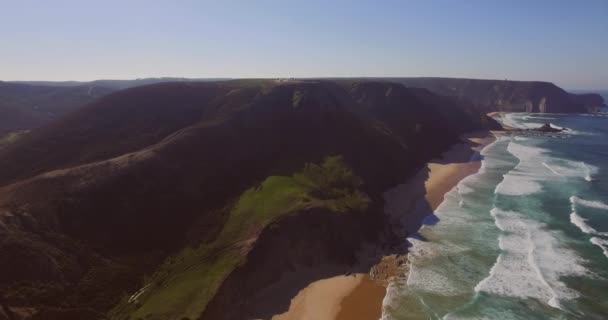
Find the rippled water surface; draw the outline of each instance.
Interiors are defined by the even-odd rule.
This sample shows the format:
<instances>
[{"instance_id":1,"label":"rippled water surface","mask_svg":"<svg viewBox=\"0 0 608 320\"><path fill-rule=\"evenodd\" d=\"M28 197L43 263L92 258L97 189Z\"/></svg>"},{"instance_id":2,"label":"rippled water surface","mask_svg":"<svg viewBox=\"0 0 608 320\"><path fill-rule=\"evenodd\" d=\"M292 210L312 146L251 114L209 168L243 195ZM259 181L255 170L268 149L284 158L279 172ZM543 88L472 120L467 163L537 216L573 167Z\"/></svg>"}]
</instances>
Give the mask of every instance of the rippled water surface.
<instances>
[{"instance_id":1,"label":"rippled water surface","mask_svg":"<svg viewBox=\"0 0 608 320\"><path fill-rule=\"evenodd\" d=\"M439 219L436 224L423 227L419 236L408 239L413 245L410 255L411 270L407 278L390 284L385 298L383 317L387 319L608 319L608 115L507 114L500 119L504 124L518 128L529 128L548 123L555 127L569 127L566 133L547 134L521 133L500 137L481 152L483 159L481 171L468 177L448 193L435 214Z\"/></svg>"}]
</instances>

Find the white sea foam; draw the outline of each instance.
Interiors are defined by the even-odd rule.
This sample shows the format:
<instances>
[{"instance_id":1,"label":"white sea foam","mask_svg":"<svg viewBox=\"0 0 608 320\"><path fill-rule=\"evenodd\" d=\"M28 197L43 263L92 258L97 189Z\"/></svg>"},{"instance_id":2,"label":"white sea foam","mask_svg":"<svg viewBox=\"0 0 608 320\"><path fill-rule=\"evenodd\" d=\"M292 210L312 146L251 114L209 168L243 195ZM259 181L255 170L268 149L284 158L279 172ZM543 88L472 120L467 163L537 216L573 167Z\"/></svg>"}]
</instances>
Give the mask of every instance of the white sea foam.
<instances>
[{"instance_id":1,"label":"white sea foam","mask_svg":"<svg viewBox=\"0 0 608 320\"><path fill-rule=\"evenodd\" d=\"M409 288L430 292L443 295L456 295L464 293L461 288L455 285L453 281L455 280L448 275L438 272L430 266L424 264L423 261L431 261L438 258L463 252L469 249L445 242L441 243L427 241L423 241L413 238L407 238L412 243L412 247L408 255L408 259L412 262L411 264L406 283Z\"/></svg>"},{"instance_id":2,"label":"white sea foam","mask_svg":"<svg viewBox=\"0 0 608 320\"><path fill-rule=\"evenodd\" d=\"M495 218L495 222L498 228L505 233L499 237L499 244L502 251L490 271L490 275L476 285L475 291L505 296L534 298L544 302L555 308L561 308L560 301L574 298L579 295L560 281L560 277L567 275L581 275L587 272L585 268L581 266L580 259L573 251L560 247L553 232L547 230L543 224L524 218L521 213L510 211L505 211L494 208L491 213Z\"/></svg>"},{"instance_id":3,"label":"white sea foam","mask_svg":"<svg viewBox=\"0 0 608 320\"><path fill-rule=\"evenodd\" d=\"M574 211L570 213L570 219L571 223L578 227L581 231L588 234L601 235L608 236L608 233L604 232L599 232L588 224L587 222L588 220L584 218L579 215Z\"/></svg>"},{"instance_id":4,"label":"white sea foam","mask_svg":"<svg viewBox=\"0 0 608 320\"><path fill-rule=\"evenodd\" d=\"M460 183L457 185L457 189L460 194L467 194L471 193L475 191L472 187L468 186L464 183Z\"/></svg>"},{"instance_id":5,"label":"white sea foam","mask_svg":"<svg viewBox=\"0 0 608 320\"><path fill-rule=\"evenodd\" d=\"M580 205L592 208L608 210L608 205L604 203L599 201L595 201L585 200L575 196L570 197L571 209L570 219L571 223L578 227L582 232L588 234L604 236L608 236L608 232L602 232L598 231L587 223L588 220L584 218L579 215L576 209L576 205Z\"/></svg>"},{"instance_id":6,"label":"white sea foam","mask_svg":"<svg viewBox=\"0 0 608 320\"><path fill-rule=\"evenodd\" d=\"M604 203L600 201L594 201L582 199L576 196L571 196L570 199L571 204L576 204L592 208L607 210L608 210L608 204Z\"/></svg>"},{"instance_id":7,"label":"white sea foam","mask_svg":"<svg viewBox=\"0 0 608 320\"><path fill-rule=\"evenodd\" d=\"M548 169L553 173L558 176L563 176L563 174L562 174L554 168L546 163L547 162L542 162L542 165L546 167Z\"/></svg>"},{"instance_id":8,"label":"white sea foam","mask_svg":"<svg viewBox=\"0 0 608 320\"><path fill-rule=\"evenodd\" d=\"M529 129L541 127L544 123L533 122L529 122L525 121L527 116L523 114L513 113L507 113L505 114L501 114L499 121L503 124L510 127L520 129Z\"/></svg>"},{"instance_id":9,"label":"white sea foam","mask_svg":"<svg viewBox=\"0 0 608 320\"><path fill-rule=\"evenodd\" d=\"M603 239L595 237L592 237L590 240L591 243L601 248L605 256L608 257L608 240Z\"/></svg>"},{"instance_id":10,"label":"white sea foam","mask_svg":"<svg viewBox=\"0 0 608 320\"><path fill-rule=\"evenodd\" d=\"M539 174L536 166L541 160L546 158L545 154L546 150L541 148L519 144L512 141L507 145L507 150L519 160L518 165L512 170L505 175L503 180L496 188L495 192L500 194L516 196L521 195L526 195L542 191L542 185L537 181L544 180L545 176Z\"/></svg>"},{"instance_id":11,"label":"white sea foam","mask_svg":"<svg viewBox=\"0 0 608 320\"><path fill-rule=\"evenodd\" d=\"M582 163L583 168L584 166L585 172L585 180L590 181L592 181L592 168L583 162Z\"/></svg>"},{"instance_id":12,"label":"white sea foam","mask_svg":"<svg viewBox=\"0 0 608 320\"><path fill-rule=\"evenodd\" d=\"M509 113L505 114L502 114L499 120L504 124L511 127L519 129L534 129L539 128L547 123L547 120L555 120L556 118L537 116L531 116L526 114L516 113ZM563 128L553 123L549 123L550 126L555 129L561 129ZM543 122L529 121L531 119L541 120Z\"/></svg>"},{"instance_id":13,"label":"white sea foam","mask_svg":"<svg viewBox=\"0 0 608 320\"><path fill-rule=\"evenodd\" d=\"M589 181L593 180L592 176L598 172L598 168L583 162L554 158L548 155L548 150L538 147L525 145L511 141L508 146L507 149L512 155L519 159L519 163L514 169L506 174L503 180L496 189L497 193L508 195L525 195L540 192L542 189L540 182L551 179L551 177L567 177L580 178Z\"/></svg>"},{"instance_id":14,"label":"white sea foam","mask_svg":"<svg viewBox=\"0 0 608 320\"><path fill-rule=\"evenodd\" d=\"M550 127L554 129L563 129L563 127L558 126L552 123L549 123Z\"/></svg>"},{"instance_id":15,"label":"white sea foam","mask_svg":"<svg viewBox=\"0 0 608 320\"><path fill-rule=\"evenodd\" d=\"M527 116L526 120L527 119L534 119L551 120L555 120L556 118L549 117L535 116Z\"/></svg>"},{"instance_id":16,"label":"white sea foam","mask_svg":"<svg viewBox=\"0 0 608 320\"><path fill-rule=\"evenodd\" d=\"M499 238L499 246L502 251L490 271L490 275L476 285L475 291L498 295L534 298L556 308L561 308L560 301L573 298L578 295L559 280L564 275L584 274L586 270L580 263L580 259L573 251L560 247L554 232L547 230L544 224L523 217L521 213L494 208L491 212L495 219L496 226L504 233ZM496 186L495 193L510 195L524 195L540 192L542 188L540 182L551 179L551 176L581 176L581 167L573 168L566 166L558 168L547 163L552 158L547 155L548 151L542 148L516 143L512 140L507 147L508 152L520 160L517 166L505 175L503 181ZM550 171L544 170L543 166Z\"/></svg>"},{"instance_id":17,"label":"white sea foam","mask_svg":"<svg viewBox=\"0 0 608 320\"><path fill-rule=\"evenodd\" d=\"M508 174L504 176L504 180L500 183L496 189L496 192L501 194L515 196L532 194L538 192L542 191L542 186L538 182L520 177Z\"/></svg>"},{"instance_id":18,"label":"white sea foam","mask_svg":"<svg viewBox=\"0 0 608 320\"><path fill-rule=\"evenodd\" d=\"M507 147L507 150L521 161L534 159L544 155L548 150L539 147L529 146L511 142Z\"/></svg>"},{"instance_id":19,"label":"white sea foam","mask_svg":"<svg viewBox=\"0 0 608 320\"><path fill-rule=\"evenodd\" d=\"M564 177L577 177L585 179L587 181L591 181L593 180L592 176L598 172L598 168L594 166L587 164L583 162L566 160L553 158L549 158L547 161L543 161L542 164L545 168L549 169L551 172L557 176Z\"/></svg>"},{"instance_id":20,"label":"white sea foam","mask_svg":"<svg viewBox=\"0 0 608 320\"><path fill-rule=\"evenodd\" d=\"M535 129L540 127L547 123L550 120L556 120L556 118L547 117L539 116L532 116L520 113L507 113L502 115L497 120L502 123L502 124L513 128L525 130L528 129ZM593 135L593 133L589 132L580 131L574 130L570 128L566 128L567 130L560 132L560 134L573 135ZM561 129L564 128L553 123L549 123L550 126L555 129ZM541 120L542 122L529 121L530 119Z\"/></svg>"},{"instance_id":21,"label":"white sea foam","mask_svg":"<svg viewBox=\"0 0 608 320\"><path fill-rule=\"evenodd\" d=\"M400 291L399 285L397 281L393 279L387 286L386 290L385 295L382 302L382 315L380 320L390 320L390 309L394 307L397 302L398 304L398 299L402 293Z\"/></svg>"}]
</instances>

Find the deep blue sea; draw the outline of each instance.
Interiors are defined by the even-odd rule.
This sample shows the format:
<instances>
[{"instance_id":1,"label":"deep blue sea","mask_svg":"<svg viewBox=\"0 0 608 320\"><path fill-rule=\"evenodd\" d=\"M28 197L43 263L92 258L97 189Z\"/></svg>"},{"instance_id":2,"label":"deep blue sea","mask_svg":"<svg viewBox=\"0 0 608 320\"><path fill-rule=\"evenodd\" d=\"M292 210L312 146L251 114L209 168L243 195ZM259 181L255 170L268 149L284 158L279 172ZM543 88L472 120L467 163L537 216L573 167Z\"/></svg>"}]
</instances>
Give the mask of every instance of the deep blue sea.
<instances>
[{"instance_id":1,"label":"deep blue sea","mask_svg":"<svg viewBox=\"0 0 608 320\"><path fill-rule=\"evenodd\" d=\"M608 319L608 114L583 115L529 114L505 114L499 120L512 127L531 128L550 122L552 126L570 128L566 133L545 134L526 132L499 136L495 142L482 150L482 167L478 173L464 179L448 193L435 213L439 219L436 224L424 226L420 231L420 236L407 239L413 244L409 255L411 267L408 277L390 283L384 302L383 319Z\"/></svg>"}]
</instances>

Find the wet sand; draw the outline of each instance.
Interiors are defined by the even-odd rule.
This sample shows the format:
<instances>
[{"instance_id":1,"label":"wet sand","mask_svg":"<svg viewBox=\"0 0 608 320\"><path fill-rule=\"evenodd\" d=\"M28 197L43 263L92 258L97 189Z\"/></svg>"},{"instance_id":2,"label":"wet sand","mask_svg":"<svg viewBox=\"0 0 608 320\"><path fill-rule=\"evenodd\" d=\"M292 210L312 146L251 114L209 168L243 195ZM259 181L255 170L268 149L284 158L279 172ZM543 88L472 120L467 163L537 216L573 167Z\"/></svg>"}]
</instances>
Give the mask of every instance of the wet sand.
<instances>
[{"instance_id":1,"label":"wet sand","mask_svg":"<svg viewBox=\"0 0 608 320\"><path fill-rule=\"evenodd\" d=\"M495 139L491 132L479 132L461 137L462 142L454 145L439 158L431 161L414 176L405 183L385 192L385 213L392 217L396 225L403 225L403 236L419 229L423 218L431 212L415 209L422 201L431 210L435 210L443 200L444 195L454 187L465 177L478 171L481 165L479 159L471 161L471 157ZM404 264L403 268L381 268L382 270L393 269L380 277L376 275L373 280L368 273L334 277L313 282L292 299L289 310L284 314L273 316L272 320L377 320L381 317L382 301L384 297L387 281L379 280L397 276L405 276L405 274L389 274L393 273L405 273L408 268ZM389 266L398 265L398 255L384 258L382 263Z\"/></svg>"}]
</instances>

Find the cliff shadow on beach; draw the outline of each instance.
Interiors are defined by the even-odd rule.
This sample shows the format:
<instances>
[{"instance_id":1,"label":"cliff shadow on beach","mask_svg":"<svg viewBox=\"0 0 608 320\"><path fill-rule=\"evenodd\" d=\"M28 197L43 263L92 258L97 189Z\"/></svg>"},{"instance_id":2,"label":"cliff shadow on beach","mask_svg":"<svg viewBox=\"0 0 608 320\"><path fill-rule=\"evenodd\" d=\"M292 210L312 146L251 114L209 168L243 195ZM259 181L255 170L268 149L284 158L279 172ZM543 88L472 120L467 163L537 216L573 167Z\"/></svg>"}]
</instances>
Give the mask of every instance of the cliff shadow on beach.
<instances>
[{"instance_id":1,"label":"cliff shadow on beach","mask_svg":"<svg viewBox=\"0 0 608 320\"><path fill-rule=\"evenodd\" d=\"M247 263L237 268L223 284L222 289L209 305L201 319L211 319L220 315L226 319L236 319L246 317L269 319L276 315L284 314L289 310L293 299L311 284L321 280L344 276L373 273L373 278L384 280L379 282L386 284L390 277L406 275L392 273L404 272L403 258L389 260L396 268L376 268L381 263L386 263L384 257L405 257L408 249L407 237L425 240L417 231L423 226L436 224L441 220L434 212L446 193L465 177L476 172L483 157L479 154L479 150L492 139L486 131L468 135L466 142L457 143L440 156L424 165L403 183L385 192L382 199L376 199L376 205L367 212L359 215L344 214L332 215L322 210L314 210L284 218L260 236L254 249L248 254Z\"/></svg>"}]
</instances>

